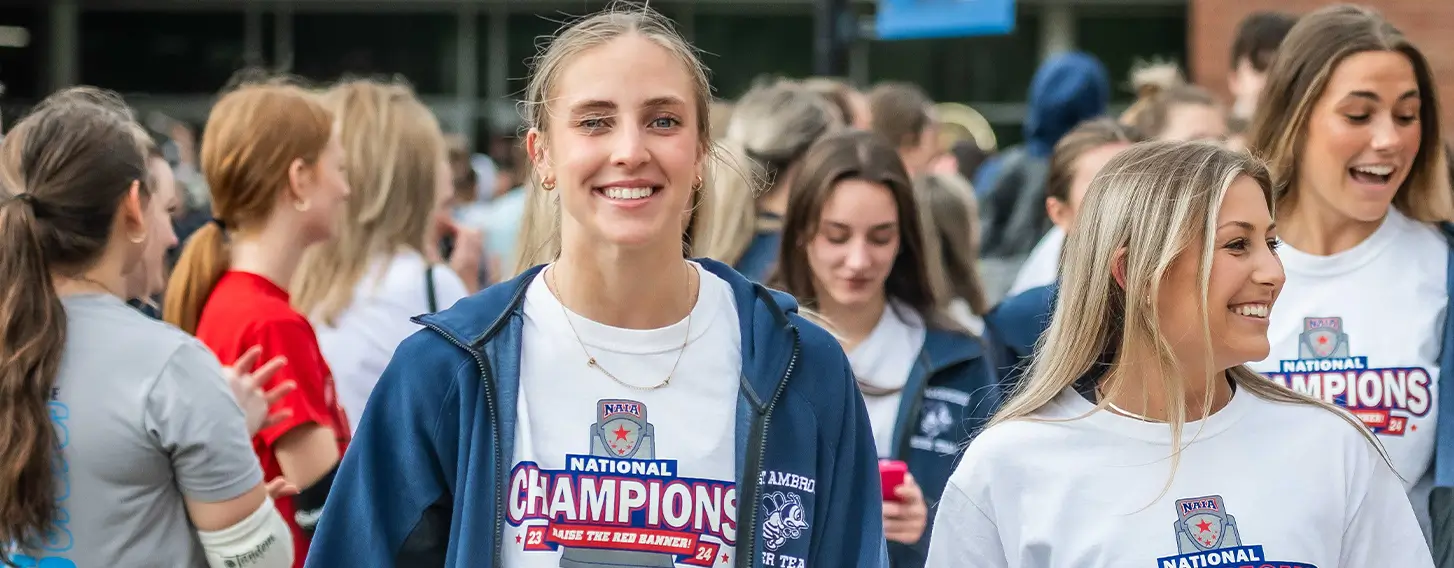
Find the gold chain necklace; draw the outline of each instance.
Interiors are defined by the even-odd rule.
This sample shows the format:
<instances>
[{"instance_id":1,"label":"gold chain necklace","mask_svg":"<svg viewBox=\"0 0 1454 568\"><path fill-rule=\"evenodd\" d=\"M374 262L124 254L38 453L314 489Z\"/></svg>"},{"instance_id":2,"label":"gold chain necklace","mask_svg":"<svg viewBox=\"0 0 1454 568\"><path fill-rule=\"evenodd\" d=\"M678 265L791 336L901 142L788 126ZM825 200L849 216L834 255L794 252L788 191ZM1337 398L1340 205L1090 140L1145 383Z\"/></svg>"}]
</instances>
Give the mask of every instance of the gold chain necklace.
<instances>
[{"instance_id":1,"label":"gold chain necklace","mask_svg":"<svg viewBox=\"0 0 1454 568\"><path fill-rule=\"evenodd\" d=\"M589 351L574 326L570 314L561 298L557 295L557 301L561 305L562 313L587 359L586 365L601 372L620 385L638 391L649 391L659 389L668 386L683 356L691 335L691 320L700 292L699 285L687 318L686 333L677 358L664 381L654 386L644 387L630 384L623 381L599 364ZM551 266L548 275L551 287L559 294L560 289L555 278L555 267ZM692 278L690 272L686 281L690 290Z\"/></svg>"}]
</instances>

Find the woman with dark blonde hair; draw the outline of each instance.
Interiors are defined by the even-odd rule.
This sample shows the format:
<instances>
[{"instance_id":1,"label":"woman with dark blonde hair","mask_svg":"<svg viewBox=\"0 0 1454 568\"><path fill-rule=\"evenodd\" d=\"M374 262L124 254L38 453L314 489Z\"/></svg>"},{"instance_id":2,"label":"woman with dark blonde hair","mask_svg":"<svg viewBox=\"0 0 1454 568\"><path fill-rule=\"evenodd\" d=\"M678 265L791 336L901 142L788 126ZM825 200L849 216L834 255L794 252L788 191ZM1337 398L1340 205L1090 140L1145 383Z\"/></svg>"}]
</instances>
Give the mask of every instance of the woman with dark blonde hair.
<instances>
[{"instance_id":1,"label":"woman with dark blonde hair","mask_svg":"<svg viewBox=\"0 0 1454 568\"><path fill-rule=\"evenodd\" d=\"M1087 229L1069 233L1055 316L1024 381L962 455L937 510L928 564L931 568L1292 567L1301 568L1432 567L1412 510L1379 442L1357 419L1336 407L1269 382L1245 365L1269 353L1267 316L1279 299L1284 279L1272 209L1272 183L1266 169L1249 156L1206 143L1154 142L1134 146L1112 159L1093 181L1079 216Z\"/></svg>"},{"instance_id":2,"label":"woman with dark blonde hair","mask_svg":"<svg viewBox=\"0 0 1454 568\"><path fill-rule=\"evenodd\" d=\"M938 501L960 449L989 417L1000 401L991 367L978 336L966 331L947 311L949 289L944 285L938 236L925 229L927 219L897 150L876 133L855 130L831 134L816 142L804 157L802 175L795 181L785 218L780 268L771 282L823 317L836 334L848 357L866 406L879 458L904 462L908 471L901 484L884 489L883 518L893 567L923 566L930 528L928 512Z\"/></svg>"},{"instance_id":3,"label":"woman with dark blonde hair","mask_svg":"<svg viewBox=\"0 0 1454 568\"><path fill-rule=\"evenodd\" d=\"M1442 141L1437 83L1425 55L1391 24L1369 9L1345 5L1326 8L1301 17L1278 49L1248 140L1249 149L1270 164L1288 296L1271 318L1269 356L1251 366L1277 383L1348 409L1374 431L1385 445L1427 531L1432 518L1432 541L1442 566L1454 566L1454 442L1454 387L1444 372L1454 366L1454 318L1449 318L1451 253L1449 221L1454 220L1454 205Z\"/></svg>"},{"instance_id":4,"label":"woman with dark blonde hair","mask_svg":"<svg viewBox=\"0 0 1454 568\"><path fill-rule=\"evenodd\" d=\"M473 568L704 567L808 566L875 567L885 563L876 460L867 418L842 351L830 335L798 314L793 299L751 281L721 262L684 257L687 209L703 190L715 151L710 135L710 87L698 54L660 13L623 3L567 25L534 60L523 109L532 179L521 237L527 259L541 262L438 313L417 317L425 329L402 342L376 386L309 555L312 566L469 566Z\"/></svg>"},{"instance_id":5,"label":"woman with dark blonde hair","mask_svg":"<svg viewBox=\"0 0 1454 568\"><path fill-rule=\"evenodd\" d=\"M293 281L294 305L315 324L320 348L332 371L351 431L356 429L372 389L399 343L420 328L409 318L446 308L470 293L477 268L467 264L457 269L442 264L435 251L441 235L439 222L455 189L446 159L445 141L435 116L406 85L357 80L333 86L323 100L340 119L340 136L349 168L346 175L351 194L334 238L309 248ZM479 258L481 247L471 239L458 239L453 259Z\"/></svg>"}]
</instances>

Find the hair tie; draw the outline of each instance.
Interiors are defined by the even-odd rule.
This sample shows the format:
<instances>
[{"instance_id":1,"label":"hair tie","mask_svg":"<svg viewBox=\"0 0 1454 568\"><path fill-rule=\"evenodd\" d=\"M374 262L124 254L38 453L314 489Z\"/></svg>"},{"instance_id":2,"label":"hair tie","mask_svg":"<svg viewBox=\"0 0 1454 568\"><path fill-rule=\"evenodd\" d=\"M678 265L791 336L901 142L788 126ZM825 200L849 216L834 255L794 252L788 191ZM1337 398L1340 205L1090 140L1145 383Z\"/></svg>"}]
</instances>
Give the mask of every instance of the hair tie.
<instances>
[{"instance_id":1,"label":"hair tie","mask_svg":"<svg viewBox=\"0 0 1454 568\"><path fill-rule=\"evenodd\" d=\"M227 229L227 224L221 219L216 217L212 217L209 219L209 223L215 224L220 230L225 232Z\"/></svg>"}]
</instances>

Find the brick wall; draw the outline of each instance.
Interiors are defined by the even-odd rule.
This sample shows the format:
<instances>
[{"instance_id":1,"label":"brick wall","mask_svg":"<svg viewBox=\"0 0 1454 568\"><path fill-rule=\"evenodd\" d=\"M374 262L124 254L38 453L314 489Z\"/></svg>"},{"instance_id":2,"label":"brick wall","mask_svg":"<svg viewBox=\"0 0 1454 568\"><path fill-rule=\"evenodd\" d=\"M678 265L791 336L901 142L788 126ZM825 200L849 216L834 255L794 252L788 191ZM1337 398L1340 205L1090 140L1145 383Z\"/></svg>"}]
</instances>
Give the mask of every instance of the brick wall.
<instances>
[{"instance_id":1,"label":"brick wall","mask_svg":"<svg viewBox=\"0 0 1454 568\"><path fill-rule=\"evenodd\" d=\"M1189 0L1188 31L1190 73L1194 81L1225 96L1231 46L1237 25L1246 14L1259 10L1279 10L1294 13L1306 13L1334 2L1327 0ZM1415 43L1429 60L1439 87L1443 124L1447 132L1454 132L1454 34L1449 31L1454 25L1454 0L1361 0L1361 4L1377 9Z\"/></svg>"}]
</instances>

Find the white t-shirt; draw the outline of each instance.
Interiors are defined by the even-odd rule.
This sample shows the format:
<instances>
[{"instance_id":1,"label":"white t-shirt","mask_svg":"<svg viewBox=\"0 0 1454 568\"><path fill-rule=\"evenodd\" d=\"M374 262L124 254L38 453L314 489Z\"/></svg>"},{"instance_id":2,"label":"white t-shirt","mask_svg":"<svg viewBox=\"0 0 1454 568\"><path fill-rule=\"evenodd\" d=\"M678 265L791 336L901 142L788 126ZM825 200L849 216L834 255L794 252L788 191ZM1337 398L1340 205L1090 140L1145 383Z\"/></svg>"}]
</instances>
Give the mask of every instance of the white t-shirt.
<instances>
[{"instance_id":1,"label":"white t-shirt","mask_svg":"<svg viewBox=\"0 0 1454 568\"><path fill-rule=\"evenodd\" d=\"M1033 417L1057 422L1021 420L990 427L973 441L950 479L939 508L927 566L931 568L1164 568L1243 567L1313 568L1432 567L1432 561L1401 484L1374 447L1355 426L1322 407L1269 402L1239 388L1228 405L1205 420L1185 425L1181 455L1172 478L1170 427L1104 412L1069 388Z\"/></svg>"},{"instance_id":2,"label":"white t-shirt","mask_svg":"<svg viewBox=\"0 0 1454 568\"><path fill-rule=\"evenodd\" d=\"M1379 435L1408 491L1430 472L1436 439L1439 361L1448 297L1446 286L1448 243L1435 229L1390 210L1384 222L1368 239L1351 249L1331 256L1313 256L1284 245L1279 250L1288 279L1270 315L1269 338L1272 346L1269 358L1249 366L1283 385L1349 409ZM1428 495L1421 490L1412 497L1421 511Z\"/></svg>"},{"instance_id":3,"label":"white t-shirt","mask_svg":"<svg viewBox=\"0 0 1454 568\"><path fill-rule=\"evenodd\" d=\"M647 567L732 566L737 535L737 494L735 486L735 412L741 373L741 335L732 291L726 282L695 264L700 276L700 293L689 318L667 327L651 330L630 330L603 325L566 311L545 283L548 270L541 272L526 292L515 449L507 496L503 559L504 568L642 566ZM635 390L618 384L599 369L589 367L581 346L584 341L598 365L626 383L646 387L662 383L677 361L690 322L690 341L668 386L653 390Z\"/></svg>"},{"instance_id":4,"label":"white t-shirt","mask_svg":"<svg viewBox=\"0 0 1454 568\"><path fill-rule=\"evenodd\" d=\"M420 327L409 318L429 312L425 273L428 264L423 256L414 251L404 250L390 257L375 259L355 287L353 303L339 315L332 327L315 318L313 322L321 352L333 373L339 402L347 414L351 432L356 432L370 394L400 343ZM430 267L434 278L434 288L438 310L447 308L468 294L463 281L447 266Z\"/></svg>"},{"instance_id":5,"label":"white t-shirt","mask_svg":"<svg viewBox=\"0 0 1454 568\"><path fill-rule=\"evenodd\" d=\"M1066 236L1065 232L1058 227L1052 227L1034 247L1016 277L1007 295L1014 296L1027 290L1051 284L1056 282L1061 254Z\"/></svg>"},{"instance_id":6,"label":"white t-shirt","mask_svg":"<svg viewBox=\"0 0 1454 568\"><path fill-rule=\"evenodd\" d=\"M848 354L850 365L858 381L875 388L894 391L885 395L863 394L865 405L869 416L879 457L890 457L892 437L902 398L902 390L925 341L926 329L922 319L910 307L892 302L884 309L880 320L866 338Z\"/></svg>"}]
</instances>

